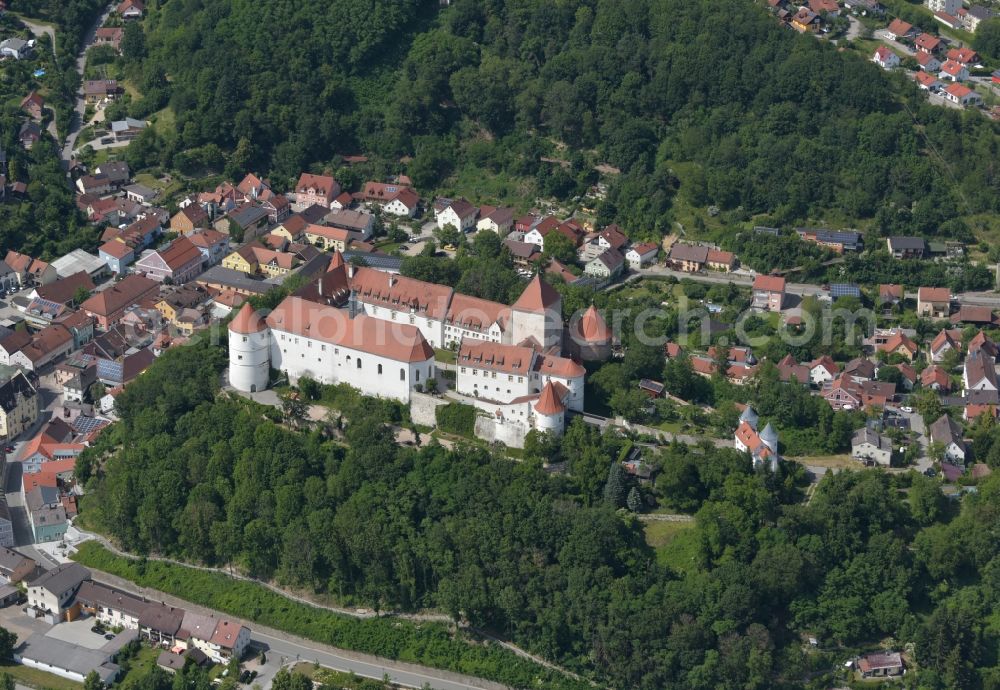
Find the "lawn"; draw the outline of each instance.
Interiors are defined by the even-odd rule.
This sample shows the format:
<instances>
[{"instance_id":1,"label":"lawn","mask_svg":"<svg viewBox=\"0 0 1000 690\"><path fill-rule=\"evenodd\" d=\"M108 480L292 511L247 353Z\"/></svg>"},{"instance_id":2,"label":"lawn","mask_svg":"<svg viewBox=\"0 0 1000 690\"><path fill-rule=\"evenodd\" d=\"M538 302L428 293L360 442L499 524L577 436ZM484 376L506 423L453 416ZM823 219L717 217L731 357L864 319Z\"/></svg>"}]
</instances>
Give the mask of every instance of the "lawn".
<instances>
[{"instance_id":1,"label":"lawn","mask_svg":"<svg viewBox=\"0 0 1000 690\"><path fill-rule=\"evenodd\" d=\"M84 685L65 678L36 669L20 665L5 665L0 668L0 672L7 673L13 677L17 683L40 690L80 690Z\"/></svg>"},{"instance_id":2,"label":"lawn","mask_svg":"<svg viewBox=\"0 0 1000 690\"><path fill-rule=\"evenodd\" d=\"M435 349L435 361L447 364L455 364L456 360L456 355L455 351L448 349Z\"/></svg>"},{"instance_id":3,"label":"lawn","mask_svg":"<svg viewBox=\"0 0 1000 690\"><path fill-rule=\"evenodd\" d=\"M130 680L133 681L146 676L156 664L157 659L161 650L143 645L140 649L136 656L129 660L129 670L120 682L121 686L125 687Z\"/></svg>"},{"instance_id":4,"label":"lawn","mask_svg":"<svg viewBox=\"0 0 1000 690\"><path fill-rule=\"evenodd\" d=\"M792 457L785 458L804 465L827 468L838 469L861 469L863 466L859 461L855 460L848 454L839 454L837 455Z\"/></svg>"},{"instance_id":5,"label":"lawn","mask_svg":"<svg viewBox=\"0 0 1000 690\"><path fill-rule=\"evenodd\" d=\"M160 191L161 195L157 201L162 201L182 190L183 186L176 177L172 175L170 184L166 184L159 178L147 173L140 173L135 175L135 182Z\"/></svg>"},{"instance_id":6,"label":"lawn","mask_svg":"<svg viewBox=\"0 0 1000 690\"><path fill-rule=\"evenodd\" d=\"M169 105L165 108L150 115L149 120L157 134L162 135L174 132L176 127L176 114Z\"/></svg>"},{"instance_id":7,"label":"lawn","mask_svg":"<svg viewBox=\"0 0 1000 690\"><path fill-rule=\"evenodd\" d=\"M696 563L699 545L698 533L694 522L649 521L645 525L645 535L647 543L656 551L657 561L679 572L685 573L697 569Z\"/></svg>"}]
</instances>

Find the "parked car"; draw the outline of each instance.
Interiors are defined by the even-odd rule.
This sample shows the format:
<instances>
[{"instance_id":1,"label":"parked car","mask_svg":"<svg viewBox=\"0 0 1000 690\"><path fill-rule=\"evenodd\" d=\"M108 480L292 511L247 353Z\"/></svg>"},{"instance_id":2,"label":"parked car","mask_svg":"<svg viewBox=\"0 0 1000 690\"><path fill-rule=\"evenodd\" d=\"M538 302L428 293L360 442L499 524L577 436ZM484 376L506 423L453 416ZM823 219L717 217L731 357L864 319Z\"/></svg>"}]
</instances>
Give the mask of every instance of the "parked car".
<instances>
[{"instance_id":1,"label":"parked car","mask_svg":"<svg viewBox=\"0 0 1000 690\"><path fill-rule=\"evenodd\" d=\"M900 409L902 412L907 413L909 414L914 412L913 408L909 406L901 406Z\"/></svg>"}]
</instances>

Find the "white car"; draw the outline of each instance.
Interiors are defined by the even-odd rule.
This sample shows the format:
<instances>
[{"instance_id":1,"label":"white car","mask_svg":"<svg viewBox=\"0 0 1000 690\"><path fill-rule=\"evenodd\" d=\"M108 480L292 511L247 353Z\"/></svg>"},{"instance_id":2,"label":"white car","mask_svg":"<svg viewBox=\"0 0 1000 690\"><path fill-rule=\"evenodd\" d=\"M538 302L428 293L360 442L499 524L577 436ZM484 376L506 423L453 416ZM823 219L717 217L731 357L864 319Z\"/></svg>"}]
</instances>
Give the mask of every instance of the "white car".
<instances>
[{"instance_id":1,"label":"white car","mask_svg":"<svg viewBox=\"0 0 1000 690\"><path fill-rule=\"evenodd\" d=\"M909 406L901 406L900 409L902 412L910 414L914 412L913 408Z\"/></svg>"}]
</instances>

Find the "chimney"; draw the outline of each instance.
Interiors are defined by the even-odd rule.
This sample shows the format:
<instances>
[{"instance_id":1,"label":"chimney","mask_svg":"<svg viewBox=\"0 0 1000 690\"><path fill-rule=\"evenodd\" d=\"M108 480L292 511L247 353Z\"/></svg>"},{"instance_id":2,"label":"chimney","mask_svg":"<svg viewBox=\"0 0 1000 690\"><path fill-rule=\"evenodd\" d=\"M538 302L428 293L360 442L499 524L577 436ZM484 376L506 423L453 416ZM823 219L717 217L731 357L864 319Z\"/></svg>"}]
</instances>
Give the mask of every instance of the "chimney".
<instances>
[{"instance_id":1,"label":"chimney","mask_svg":"<svg viewBox=\"0 0 1000 690\"><path fill-rule=\"evenodd\" d=\"M352 262L348 262L347 265L347 270L349 279L353 279L354 277L355 271L355 267Z\"/></svg>"},{"instance_id":2,"label":"chimney","mask_svg":"<svg viewBox=\"0 0 1000 690\"><path fill-rule=\"evenodd\" d=\"M396 277L395 275L390 273L388 277L388 284L390 288L394 286L397 282Z\"/></svg>"}]
</instances>

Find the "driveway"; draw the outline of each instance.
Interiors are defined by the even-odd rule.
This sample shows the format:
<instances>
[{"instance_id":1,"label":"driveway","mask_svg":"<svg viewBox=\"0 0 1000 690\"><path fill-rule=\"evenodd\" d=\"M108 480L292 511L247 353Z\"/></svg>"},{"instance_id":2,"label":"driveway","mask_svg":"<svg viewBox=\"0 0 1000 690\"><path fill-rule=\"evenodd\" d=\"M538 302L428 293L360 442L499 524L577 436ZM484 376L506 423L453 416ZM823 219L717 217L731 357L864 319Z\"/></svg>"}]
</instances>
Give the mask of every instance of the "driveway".
<instances>
[{"instance_id":1,"label":"driveway","mask_svg":"<svg viewBox=\"0 0 1000 690\"><path fill-rule=\"evenodd\" d=\"M880 40L907 56L915 56L915 51L893 39L886 29L880 29L875 31L873 35L876 39Z\"/></svg>"},{"instance_id":2,"label":"driveway","mask_svg":"<svg viewBox=\"0 0 1000 690\"><path fill-rule=\"evenodd\" d=\"M73 116L70 123L69 128L61 153L61 157L67 164L73 156L77 137L81 128L86 109L86 103L82 90L78 94ZM81 50L76 59L76 69L82 80L84 75L87 51L94 43L97 29L101 27L107 19L115 4L111 2L88 29L84 37Z\"/></svg>"}]
</instances>

